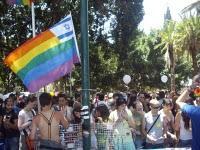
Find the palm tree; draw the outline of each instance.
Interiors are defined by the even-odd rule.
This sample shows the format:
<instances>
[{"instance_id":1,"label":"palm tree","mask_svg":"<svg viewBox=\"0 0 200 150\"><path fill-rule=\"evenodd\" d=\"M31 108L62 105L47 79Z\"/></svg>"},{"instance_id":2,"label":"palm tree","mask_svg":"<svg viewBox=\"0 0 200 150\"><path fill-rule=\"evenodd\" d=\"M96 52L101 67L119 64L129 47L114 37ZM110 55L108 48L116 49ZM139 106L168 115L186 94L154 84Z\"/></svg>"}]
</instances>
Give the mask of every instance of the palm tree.
<instances>
[{"instance_id":1,"label":"palm tree","mask_svg":"<svg viewBox=\"0 0 200 150\"><path fill-rule=\"evenodd\" d=\"M163 29L160 33L162 41L161 44L163 47L164 45L163 50L166 50L166 55L168 59L167 58L167 63L170 70L171 76L171 87L170 87L172 92L175 91L175 68L176 62L174 42L175 37L174 36L175 31L176 23L173 21L168 20L165 25Z\"/></svg>"},{"instance_id":2,"label":"palm tree","mask_svg":"<svg viewBox=\"0 0 200 150\"><path fill-rule=\"evenodd\" d=\"M200 45L200 17L197 16L197 17L184 18L182 22L178 24L176 31L175 38L176 39L175 42L176 49L182 52L183 53L187 52L191 57L193 66L193 73L195 74L197 73L199 68L197 64L197 54L199 53Z\"/></svg>"}]
</instances>

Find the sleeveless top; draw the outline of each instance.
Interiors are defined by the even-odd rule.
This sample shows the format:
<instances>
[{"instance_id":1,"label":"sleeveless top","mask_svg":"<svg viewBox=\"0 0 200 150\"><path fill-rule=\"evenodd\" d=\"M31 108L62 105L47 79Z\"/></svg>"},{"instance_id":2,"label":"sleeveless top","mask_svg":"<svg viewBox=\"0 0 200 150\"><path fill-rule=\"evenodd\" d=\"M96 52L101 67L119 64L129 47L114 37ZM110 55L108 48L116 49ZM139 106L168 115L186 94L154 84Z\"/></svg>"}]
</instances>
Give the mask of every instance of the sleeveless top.
<instances>
[{"instance_id":1,"label":"sleeveless top","mask_svg":"<svg viewBox=\"0 0 200 150\"><path fill-rule=\"evenodd\" d=\"M182 116L181 115L180 124L180 140L191 140L192 138L192 132L189 128L188 131L186 128L185 130L184 123Z\"/></svg>"},{"instance_id":2,"label":"sleeveless top","mask_svg":"<svg viewBox=\"0 0 200 150\"><path fill-rule=\"evenodd\" d=\"M43 131L39 133L42 135L41 136L42 139L56 141L56 142L60 142L59 131L59 122L55 119L54 115L55 111L53 110L51 110L46 112L42 112L38 115L40 115L40 120L38 126L40 131Z\"/></svg>"},{"instance_id":3,"label":"sleeveless top","mask_svg":"<svg viewBox=\"0 0 200 150\"><path fill-rule=\"evenodd\" d=\"M160 144L164 142L163 137L163 118L164 117L160 116L152 128L149 132L148 134L154 138L157 139L156 144ZM146 130L147 131L149 130L159 114L157 116L153 116L150 110L149 112L145 114ZM147 138L146 141L147 143L151 143L150 142Z\"/></svg>"}]
</instances>

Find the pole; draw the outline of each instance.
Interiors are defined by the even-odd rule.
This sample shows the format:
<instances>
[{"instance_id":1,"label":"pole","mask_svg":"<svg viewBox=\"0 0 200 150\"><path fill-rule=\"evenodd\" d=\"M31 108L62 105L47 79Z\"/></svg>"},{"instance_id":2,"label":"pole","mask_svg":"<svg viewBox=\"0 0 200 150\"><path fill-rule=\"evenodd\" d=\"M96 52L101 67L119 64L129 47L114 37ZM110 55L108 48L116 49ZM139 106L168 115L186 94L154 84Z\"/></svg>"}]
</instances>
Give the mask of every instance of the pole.
<instances>
[{"instance_id":1,"label":"pole","mask_svg":"<svg viewBox=\"0 0 200 150\"><path fill-rule=\"evenodd\" d=\"M70 77L69 81L70 79L70 97L72 97L72 76L70 71L70 75L69 73Z\"/></svg>"},{"instance_id":2,"label":"pole","mask_svg":"<svg viewBox=\"0 0 200 150\"><path fill-rule=\"evenodd\" d=\"M31 5L31 9L32 23L32 32L34 38L36 34L35 31L35 15L34 4L32 0Z\"/></svg>"},{"instance_id":3,"label":"pole","mask_svg":"<svg viewBox=\"0 0 200 150\"><path fill-rule=\"evenodd\" d=\"M89 90L90 86L89 77L89 60L88 41L88 0L81 0L81 41L82 55L81 59L82 63L82 100L83 110L85 115L83 117L84 121L83 122L83 150L90 150L91 145L90 132L90 125L89 106Z\"/></svg>"}]
</instances>

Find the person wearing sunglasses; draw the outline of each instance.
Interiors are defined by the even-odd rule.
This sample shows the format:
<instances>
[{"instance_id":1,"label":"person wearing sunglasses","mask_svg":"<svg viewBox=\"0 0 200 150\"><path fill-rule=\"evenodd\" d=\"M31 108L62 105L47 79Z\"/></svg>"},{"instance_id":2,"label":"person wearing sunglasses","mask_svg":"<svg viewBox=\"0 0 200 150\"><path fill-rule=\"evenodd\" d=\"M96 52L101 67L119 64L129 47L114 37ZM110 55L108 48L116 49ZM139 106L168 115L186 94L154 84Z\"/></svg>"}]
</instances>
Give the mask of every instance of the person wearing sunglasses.
<instances>
[{"instance_id":1,"label":"person wearing sunglasses","mask_svg":"<svg viewBox=\"0 0 200 150\"><path fill-rule=\"evenodd\" d=\"M163 119L160 115L159 113L160 107L160 102L158 100L154 99L153 98L150 102L150 108L151 110L147 113L145 115L145 123L146 139L145 148L153 149L156 148L163 148L164 138L164 134L165 132Z\"/></svg>"},{"instance_id":2,"label":"person wearing sunglasses","mask_svg":"<svg viewBox=\"0 0 200 150\"><path fill-rule=\"evenodd\" d=\"M193 92L196 88L200 86L200 74L198 74L193 77L192 84L189 88L185 89L182 93L178 98L176 101L176 104L180 107L182 112L183 112L191 119L192 127L192 150L199 150L200 146L200 113L200 107L198 106L190 105L186 103L186 101L191 92Z\"/></svg>"}]
</instances>

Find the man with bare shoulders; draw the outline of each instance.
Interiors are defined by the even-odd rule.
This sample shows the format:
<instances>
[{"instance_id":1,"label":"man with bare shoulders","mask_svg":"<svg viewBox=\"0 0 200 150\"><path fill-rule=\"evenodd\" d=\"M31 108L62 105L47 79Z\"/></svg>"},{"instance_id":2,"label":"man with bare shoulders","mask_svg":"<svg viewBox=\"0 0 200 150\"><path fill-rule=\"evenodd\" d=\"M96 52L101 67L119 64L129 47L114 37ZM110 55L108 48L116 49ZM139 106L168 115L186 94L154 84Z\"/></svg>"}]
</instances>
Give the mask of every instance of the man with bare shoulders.
<instances>
[{"instance_id":1,"label":"man with bare shoulders","mask_svg":"<svg viewBox=\"0 0 200 150\"><path fill-rule=\"evenodd\" d=\"M62 124L64 128L67 128L68 126L68 122L66 118L64 117L63 112L59 111L54 111L51 106L52 106L52 98L50 94L48 93L42 93L39 98L40 103L42 111L33 119L32 124L32 128L30 138L33 140L37 139L36 138L36 132L38 128L39 130L40 140L40 144L39 149L42 150L47 150L51 149L58 150L62 150L63 148L60 143L59 130L59 124Z\"/></svg>"}]
</instances>

